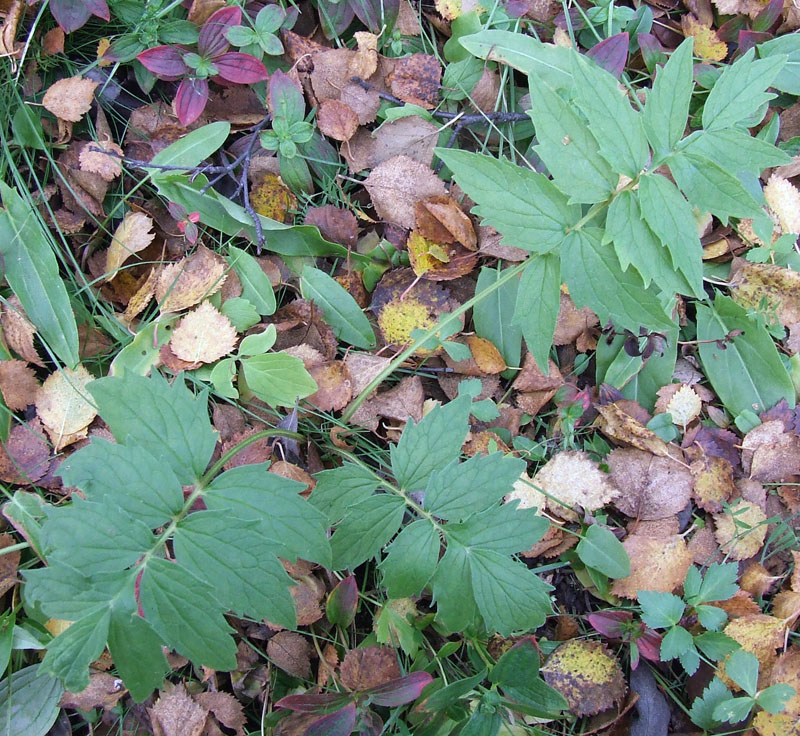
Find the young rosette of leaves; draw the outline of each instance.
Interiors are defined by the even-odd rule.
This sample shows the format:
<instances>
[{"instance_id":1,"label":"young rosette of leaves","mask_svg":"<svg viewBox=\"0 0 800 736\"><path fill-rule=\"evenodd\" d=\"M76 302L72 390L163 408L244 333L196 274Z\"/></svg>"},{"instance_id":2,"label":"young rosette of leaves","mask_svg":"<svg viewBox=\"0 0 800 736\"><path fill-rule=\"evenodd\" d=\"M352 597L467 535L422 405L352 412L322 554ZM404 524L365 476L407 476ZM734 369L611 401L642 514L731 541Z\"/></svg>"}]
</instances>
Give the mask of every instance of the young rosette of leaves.
<instances>
[{"instance_id":1,"label":"young rosette of leaves","mask_svg":"<svg viewBox=\"0 0 800 736\"><path fill-rule=\"evenodd\" d=\"M351 462L319 474L311 503L324 512L336 528L331 541L334 569L351 569L376 556L391 541L385 558L380 564L388 597L394 599L416 595L429 586L437 604L437 620L449 631L461 631L474 624L503 635L538 628L551 610L548 585L510 555L529 548L545 534L549 523L533 509L518 509L517 502L500 503L526 468L524 461L498 452L460 462L459 454L467 433L472 398L462 394L446 405L434 409L417 424L410 420L391 456L394 485L364 465ZM416 517L398 534L407 513Z\"/></svg>"},{"instance_id":2,"label":"young rosette of leaves","mask_svg":"<svg viewBox=\"0 0 800 736\"><path fill-rule=\"evenodd\" d=\"M226 37L228 30L241 24L242 12L238 6L222 7L211 14L200 30L195 52L180 46L161 45L141 52L136 58L157 78L169 81L181 80L174 103L175 111L181 125L189 125L201 115L209 98L208 79L218 76L224 81L241 84L253 84L268 79L268 73L262 62L249 54L228 51L229 43Z\"/></svg>"},{"instance_id":3,"label":"young rosette of leaves","mask_svg":"<svg viewBox=\"0 0 800 736\"><path fill-rule=\"evenodd\" d=\"M171 386L158 374L146 379L127 371L123 376L98 379L88 388L117 443L97 439L67 458L60 468L65 485L79 488L84 497L74 496L71 504L48 508L40 537L48 567L26 572L25 600L46 616L73 623L49 645L41 668L61 678L68 689L78 692L89 684L88 666L108 646L117 672L136 700L142 700L161 684L168 669L161 646L178 651L196 664L227 671L236 667L236 644L224 615L229 612L294 628L295 611L289 588L292 583L278 558L293 559L302 551L303 557L329 567L330 555L323 516L299 495L303 485L268 472L266 464L240 466L212 478L206 469L218 438L209 421L205 394L194 397L179 377Z\"/></svg>"}]
</instances>

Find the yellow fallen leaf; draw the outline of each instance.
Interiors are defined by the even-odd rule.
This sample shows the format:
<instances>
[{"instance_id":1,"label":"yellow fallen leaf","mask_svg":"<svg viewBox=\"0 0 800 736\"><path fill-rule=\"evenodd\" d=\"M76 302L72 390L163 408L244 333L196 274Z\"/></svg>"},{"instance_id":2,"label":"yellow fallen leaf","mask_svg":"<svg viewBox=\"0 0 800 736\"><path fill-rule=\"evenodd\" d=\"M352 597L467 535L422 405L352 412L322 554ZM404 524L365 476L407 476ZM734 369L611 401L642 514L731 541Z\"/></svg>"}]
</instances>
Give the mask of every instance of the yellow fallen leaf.
<instances>
[{"instance_id":1,"label":"yellow fallen leaf","mask_svg":"<svg viewBox=\"0 0 800 736\"><path fill-rule=\"evenodd\" d=\"M170 343L173 353L180 359L190 363L211 363L233 351L238 334L228 318L213 307L208 301L204 301L201 305L185 316L174 330Z\"/></svg>"},{"instance_id":2,"label":"yellow fallen leaf","mask_svg":"<svg viewBox=\"0 0 800 736\"><path fill-rule=\"evenodd\" d=\"M143 251L153 240L156 234L152 231L153 221L147 214L139 212L128 212L114 232L111 243L107 251L106 260L106 280L112 280L117 274L120 267L130 255Z\"/></svg>"},{"instance_id":3,"label":"yellow fallen leaf","mask_svg":"<svg viewBox=\"0 0 800 736\"><path fill-rule=\"evenodd\" d=\"M38 390L35 403L38 415L57 451L86 435L86 428L98 414L85 387L95 378L80 364L75 370L64 368L51 374Z\"/></svg>"}]
</instances>

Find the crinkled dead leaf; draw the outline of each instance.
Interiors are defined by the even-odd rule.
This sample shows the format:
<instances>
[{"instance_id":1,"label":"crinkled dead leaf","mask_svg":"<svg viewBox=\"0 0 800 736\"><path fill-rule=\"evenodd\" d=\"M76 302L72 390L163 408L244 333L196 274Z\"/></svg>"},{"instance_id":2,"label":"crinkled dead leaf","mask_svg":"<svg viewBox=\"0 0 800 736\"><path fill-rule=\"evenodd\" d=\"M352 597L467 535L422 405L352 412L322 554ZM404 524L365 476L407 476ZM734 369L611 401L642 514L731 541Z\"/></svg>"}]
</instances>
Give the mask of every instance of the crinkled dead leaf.
<instances>
[{"instance_id":1,"label":"crinkled dead leaf","mask_svg":"<svg viewBox=\"0 0 800 736\"><path fill-rule=\"evenodd\" d=\"M355 247L358 239L358 222L353 212L330 205L319 207L311 207L306 211L305 224L317 226L325 239L349 247Z\"/></svg>"},{"instance_id":2,"label":"crinkled dead leaf","mask_svg":"<svg viewBox=\"0 0 800 736\"><path fill-rule=\"evenodd\" d=\"M182 311L197 304L220 289L226 279L227 264L221 257L201 245L193 254L163 268L159 275L155 290L155 296L160 305L161 313Z\"/></svg>"},{"instance_id":3,"label":"crinkled dead leaf","mask_svg":"<svg viewBox=\"0 0 800 736\"><path fill-rule=\"evenodd\" d=\"M305 400L319 409L328 412L341 410L349 403L352 397L352 385L348 369L344 361L331 361L313 366L309 371L319 389Z\"/></svg>"},{"instance_id":4,"label":"crinkled dead leaf","mask_svg":"<svg viewBox=\"0 0 800 736\"><path fill-rule=\"evenodd\" d=\"M153 297L161 272L160 268L153 268L143 278L139 284L137 290L130 299L121 317L122 322L129 323L144 310Z\"/></svg>"},{"instance_id":5,"label":"crinkled dead leaf","mask_svg":"<svg viewBox=\"0 0 800 736\"><path fill-rule=\"evenodd\" d=\"M279 176L269 173L265 173L257 178L253 183L250 193L251 204L257 213L282 223L288 223L291 219L289 212L297 207L297 198L283 183Z\"/></svg>"},{"instance_id":6,"label":"crinkled dead leaf","mask_svg":"<svg viewBox=\"0 0 800 736\"><path fill-rule=\"evenodd\" d=\"M561 292L560 297L560 306L553 340L553 344L557 346L570 344L574 342L587 339L590 330L599 324L599 318L587 307L578 309L568 294Z\"/></svg>"},{"instance_id":7,"label":"crinkled dead leaf","mask_svg":"<svg viewBox=\"0 0 800 736\"><path fill-rule=\"evenodd\" d=\"M800 437L793 432L786 432L783 422L779 420L769 420L749 431L742 442L742 467L751 479L766 482L781 482L800 472Z\"/></svg>"},{"instance_id":8,"label":"crinkled dead leaf","mask_svg":"<svg viewBox=\"0 0 800 736\"><path fill-rule=\"evenodd\" d=\"M433 170L406 155L397 155L377 165L363 183L369 193L376 211L383 220L412 229L415 223L415 213L414 208L417 201L432 196L444 196L446 192L444 182L436 176Z\"/></svg>"},{"instance_id":9,"label":"crinkled dead leaf","mask_svg":"<svg viewBox=\"0 0 800 736\"><path fill-rule=\"evenodd\" d=\"M675 535L665 538L657 538L644 534L633 534L622 542L631 562L631 575L614 581L611 592L615 595L636 600L639 590L654 590L660 592L672 592L682 585L686 574L692 562L692 554L681 536Z\"/></svg>"},{"instance_id":10,"label":"crinkled dead leaf","mask_svg":"<svg viewBox=\"0 0 800 736\"><path fill-rule=\"evenodd\" d=\"M267 655L274 664L292 676L307 680L311 673L310 660L312 648L303 635L290 631L281 631L270 638L267 644Z\"/></svg>"},{"instance_id":11,"label":"crinkled dead leaf","mask_svg":"<svg viewBox=\"0 0 800 736\"><path fill-rule=\"evenodd\" d=\"M542 676L548 684L562 694L569 704L569 711L576 716L594 715L610 708L622 700L627 689L623 673L618 660L604 645L597 641L582 639L573 639L561 645L553 651L541 669Z\"/></svg>"},{"instance_id":12,"label":"crinkled dead leaf","mask_svg":"<svg viewBox=\"0 0 800 736\"><path fill-rule=\"evenodd\" d=\"M183 684L176 684L168 683L159 694L159 698L152 707L148 709L153 729L153 736L200 736L205 728L208 711L196 702L192 698L187 692Z\"/></svg>"},{"instance_id":13,"label":"crinkled dead leaf","mask_svg":"<svg viewBox=\"0 0 800 736\"><path fill-rule=\"evenodd\" d=\"M298 626L306 626L320 620L323 616L323 611L321 607L321 600L325 593L325 587L316 577L306 576L289 589L294 601Z\"/></svg>"},{"instance_id":14,"label":"crinkled dead leaf","mask_svg":"<svg viewBox=\"0 0 800 736\"><path fill-rule=\"evenodd\" d=\"M353 395L357 396L373 379L375 379L391 360L388 358L367 353L360 353L350 351L344 359L349 371L352 383Z\"/></svg>"},{"instance_id":15,"label":"crinkled dead leaf","mask_svg":"<svg viewBox=\"0 0 800 736\"><path fill-rule=\"evenodd\" d=\"M86 387L94 378L85 367L79 365L75 370L64 368L51 374L38 390L35 403L38 415L57 451L70 444L86 434L86 428L98 414Z\"/></svg>"},{"instance_id":16,"label":"crinkled dead leaf","mask_svg":"<svg viewBox=\"0 0 800 736\"><path fill-rule=\"evenodd\" d=\"M477 237L471 220L451 196L437 196L424 199L417 202L415 207L416 219L416 230L425 238L441 244L457 242L469 250L473 251L477 250Z\"/></svg>"},{"instance_id":17,"label":"crinkled dead leaf","mask_svg":"<svg viewBox=\"0 0 800 736\"><path fill-rule=\"evenodd\" d=\"M423 409L424 393L421 380L417 375L404 377L395 387L378 394L364 402L353 415L350 421L354 424L367 427L373 431L377 430L380 417L405 423L411 417L417 422L423 417Z\"/></svg>"},{"instance_id":18,"label":"crinkled dead leaf","mask_svg":"<svg viewBox=\"0 0 800 736\"><path fill-rule=\"evenodd\" d=\"M349 62L348 68L352 76L359 77L362 79L367 79L373 75L377 69L378 65L378 38L375 34L363 31L356 31L353 35L358 45L358 49L355 55Z\"/></svg>"},{"instance_id":19,"label":"crinkled dead leaf","mask_svg":"<svg viewBox=\"0 0 800 736\"><path fill-rule=\"evenodd\" d=\"M28 319L18 297L12 295L3 306L0 318L0 326L2 326L3 336L9 348L16 353L26 361L42 367L43 363L35 348L33 340L36 330L34 326Z\"/></svg>"},{"instance_id":20,"label":"crinkled dead leaf","mask_svg":"<svg viewBox=\"0 0 800 736\"><path fill-rule=\"evenodd\" d=\"M549 511L562 518L573 521L578 519L577 513L573 510L573 506L579 506L588 511L597 510L616 498L619 493L613 486L608 475L600 470L597 463L582 451L565 451L554 455L534 476L533 483L548 495L547 506Z\"/></svg>"},{"instance_id":21,"label":"crinkled dead leaf","mask_svg":"<svg viewBox=\"0 0 800 736\"><path fill-rule=\"evenodd\" d=\"M554 391L564 385L565 381L555 362L550 360L548 364L548 371L547 376L542 372L531 353L527 351L525 355L523 364L514 381L513 388L518 391L522 392L545 391Z\"/></svg>"},{"instance_id":22,"label":"crinkled dead leaf","mask_svg":"<svg viewBox=\"0 0 800 736\"><path fill-rule=\"evenodd\" d=\"M63 695L60 702L61 707L77 709L86 712L96 708L100 708L105 711L109 711L117 705L119 700L128 692L121 679L106 672L91 672L89 678L89 684L83 691L76 693L66 691Z\"/></svg>"},{"instance_id":23,"label":"crinkled dead leaf","mask_svg":"<svg viewBox=\"0 0 800 736\"><path fill-rule=\"evenodd\" d=\"M11 359L0 361L0 391L7 407L12 411L22 411L35 402L35 397L39 387L39 382L34 372L25 361Z\"/></svg>"},{"instance_id":24,"label":"crinkled dead leaf","mask_svg":"<svg viewBox=\"0 0 800 736\"><path fill-rule=\"evenodd\" d=\"M415 229L410 235L406 244L410 263L415 273L429 280L440 281L452 280L469 274L477 264L478 256L457 243L443 244L427 239Z\"/></svg>"},{"instance_id":25,"label":"crinkled dead leaf","mask_svg":"<svg viewBox=\"0 0 800 736\"><path fill-rule=\"evenodd\" d=\"M667 456L669 452L669 447L661 438L627 413L618 404L614 403L604 406L596 406L601 418L597 422L602 432L609 437L638 449L647 451L658 456Z\"/></svg>"},{"instance_id":26,"label":"crinkled dead leaf","mask_svg":"<svg viewBox=\"0 0 800 736\"><path fill-rule=\"evenodd\" d=\"M673 423L684 428L691 422L698 417L702 408L702 401L696 392L692 387L685 385L680 385L674 391L665 405L665 411L671 414Z\"/></svg>"},{"instance_id":27,"label":"crinkled dead leaf","mask_svg":"<svg viewBox=\"0 0 800 736\"><path fill-rule=\"evenodd\" d=\"M78 122L91 107L98 82L78 76L74 76L69 78L61 79L49 87L42 100L43 106L50 112L62 120L70 122Z\"/></svg>"},{"instance_id":28,"label":"crinkled dead leaf","mask_svg":"<svg viewBox=\"0 0 800 736\"><path fill-rule=\"evenodd\" d=\"M151 244L155 237L153 230L153 219L145 213L129 211L113 234L111 243L106 253L106 262L107 280L113 279L117 274L119 268L127 259L131 255L141 251Z\"/></svg>"},{"instance_id":29,"label":"crinkled dead leaf","mask_svg":"<svg viewBox=\"0 0 800 736\"><path fill-rule=\"evenodd\" d=\"M723 631L727 635L739 643L742 649L755 655L759 662L759 688L763 687L769 682L773 667L777 659L777 654L776 650L782 647L785 633L785 622L775 617L759 613L738 617L728 622ZM719 662L717 674L729 688L735 691L741 689L725 675L725 659Z\"/></svg>"},{"instance_id":30,"label":"crinkled dead leaf","mask_svg":"<svg viewBox=\"0 0 800 736\"><path fill-rule=\"evenodd\" d=\"M170 343L173 353L182 360L192 363L211 363L233 351L237 341L237 333L229 319L212 306L209 301L204 301L201 305L186 315L174 329Z\"/></svg>"},{"instance_id":31,"label":"crinkled dead leaf","mask_svg":"<svg viewBox=\"0 0 800 736\"><path fill-rule=\"evenodd\" d=\"M342 101L334 99L325 99L317 110L317 123L321 132L325 135L338 141L349 141L359 128L359 120L355 111Z\"/></svg>"},{"instance_id":32,"label":"crinkled dead leaf","mask_svg":"<svg viewBox=\"0 0 800 736\"><path fill-rule=\"evenodd\" d=\"M647 452L631 448L620 448L612 451L605 459L610 469L610 482L620 493L613 503L621 512L630 517L645 520L663 519L674 515L683 510L690 501L692 486L692 477L688 468L669 457L659 457Z\"/></svg>"},{"instance_id":33,"label":"crinkled dead leaf","mask_svg":"<svg viewBox=\"0 0 800 736\"><path fill-rule=\"evenodd\" d=\"M436 125L417 116L408 116L393 121L385 122L374 133L366 129L359 130L341 152L347 162L352 173L374 168L381 163L401 154L409 157L426 167L432 165L433 151L438 143L439 129ZM441 191L433 191L432 195L442 195Z\"/></svg>"},{"instance_id":34,"label":"crinkled dead leaf","mask_svg":"<svg viewBox=\"0 0 800 736\"><path fill-rule=\"evenodd\" d=\"M235 732L236 736L245 736L245 728L247 721L242 704L231 694L221 691L209 691L202 693L198 693L193 696L196 703L211 713L218 723L228 729Z\"/></svg>"},{"instance_id":35,"label":"crinkled dead leaf","mask_svg":"<svg viewBox=\"0 0 800 736\"><path fill-rule=\"evenodd\" d=\"M87 212L96 217L105 217L103 202L108 192L109 182L98 174L81 168L80 157L84 144L79 142L73 142L62 153L58 158L57 165L62 176L58 178L58 185L64 208L71 212L84 217Z\"/></svg>"},{"instance_id":36,"label":"crinkled dead leaf","mask_svg":"<svg viewBox=\"0 0 800 736\"><path fill-rule=\"evenodd\" d=\"M721 61L727 56L728 50L727 44L720 39L716 31L709 26L702 23L691 13L686 13L681 16L681 26L685 36L694 38L694 54L705 61Z\"/></svg>"},{"instance_id":37,"label":"crinkled dead leaf","mask_svg":"<svg viewBox=\"0 0 800 736\"><path fill-rule=\"evenodd\" d=\"M731 281L731 294L735 301L747 309L759 310L763 299L767 301L770 311L774 313L782 324L786 326L800 322L800 274L784 267L766 263L751 263L747 262L736 272Z\"/></svg>"},{"instance_id":38,"label":"crinkled dead leaf","mask_svg":"<svg viewBox=\"0 0 800 736\"><path fill-rule=\"evenodd\" d=\"M21 555L21 550L16 550L0 554L0 597L16 585L19 581L17 573ZM5 533L0 536L0 551L13 546L18 542L11 534Z\"/></svg>"},{"instance_id":39,"label":"crinkled dead leaf","mask_svg":"<svg viewBox=\"0 0 800 736\"><path fill-rule=\"evenodd\" d=\"M392 94L407 103L417 105L426 109L432 109L438 101L442 70L441 65L435 56L420 53L416 53L397 60L393 69L386 78Z\"/></svg>"},{"instance_id":40,"label":"crinkled dead leaf","mask_svg":"<svg viewBox=\"0 0 800 736\"><path fill-rule=\"evenodd\" d=\"M15 424L10 431L7 441L0 446L0 481L11 484L33 484L47 473L51 462L50 447L45 438L43 427L40 420L36 418L25 424Z\"/></svg>"},{"instance_id":41,"label":"crinkled dead leaf","mask_svg":"<svg viewBox=\"0 0 800 736\"><path fill-rule=\"evenodd\" d=\"M547 502L546 496L540 491L527 473L523 471L520 477L513 485L513 491L504 497L504 503L509 503L516 500L519 501L518 509L523 509L536 508L541 516Z\"/></svg>"},{"instance_id":42,"label":"crinkled dead leaf","mask_svg":"<svg viewBox=\"0 0 800 736\"><path fill-rule=\"evenodd\" d=\"M767 532L766 515L756 504L745 500L731 505L727 511L714 515L716 531L715 535L722 552L733 560L742 560L750 558L760 550L764 543Z\"/></svg>"},{"instance_id":43,"label":"crinkled dead leaf","mask_svg":"<svg viewBox=\"0 0 800 736\"><path fill-rule=\"evenodd\" d=\"M108 139L103 141L91 141L84 144L79 154L80 167L82 171L97 174L106 181L111 181L121 175L122 169L119 157L123 155L122 148L112 140Z\"/></svg>"},{"instance_id":44,"label":"crinkled dead leaf","mask_svg":"<svg viewBox=\"0 0 800 736\"><path fill-rule=\"evenodd\" d=\"M690 469L693 479L693 496L696 504L706 511L717 513L722 510L722 504L730 498L734 492L733 467L725 458L705 454L691 463Z\"/></svg>"},{"instance_id":45,"label":"crinkled dead leaf","mask_svg":"<svg viewBox=\"0 0 800 736\"><path fill-rule=\"evenodd\" d=\"M340 678L343 686L352 691L361 691L378 686L402 676L397 659L397 653L393 648L384 646L370 646L349 651L344 658L340 666Z\"/></svg>"},{"instance_id":46,"label":"crinkled dead leaf","mask_svg":"<svg viewBox=\"0 0 800 736\"><path fill-rule=\"evenodd\" d=\"M365 89L360 85L353 83L349 83L342 88L339 100L355 112L359 125L367 125L375 121L380 107L381 101L377 91L372 89Z\"/></svg>"}]
</instances>

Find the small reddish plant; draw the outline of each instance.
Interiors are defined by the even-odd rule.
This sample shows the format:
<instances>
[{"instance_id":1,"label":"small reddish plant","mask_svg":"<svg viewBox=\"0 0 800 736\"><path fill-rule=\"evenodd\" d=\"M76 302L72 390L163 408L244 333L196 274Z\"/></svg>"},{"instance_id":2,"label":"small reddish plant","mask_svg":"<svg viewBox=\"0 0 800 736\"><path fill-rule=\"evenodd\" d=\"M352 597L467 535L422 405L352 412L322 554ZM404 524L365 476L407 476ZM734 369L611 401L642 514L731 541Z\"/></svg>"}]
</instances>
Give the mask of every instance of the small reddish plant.
<instances>
[{"instance_id":1,"label":"small reddish plant","mask_svg":"<svg viewBox=\"0 0 800 736\"><path fill-rule=\"evenodd\" d=\"M176 221L179 232L183 235L189 244L194 245L199 235L197 224L200 220L200 211L188 212L184 206L173 202L168 202L168 210L170 214Z\"/></svg>"},{"instance_id":2,"label":"small reddish plant","mask_svg":"<svg viewBox=\"0 0 800 736\"><path fill-rule=\"evenodd\" d=\"M185 126L193 122L202 114L209 98L209 79L219 80L223 83L250 84L267 80L269 75L262 62L249 54L229 51L229 44L225 34L231 28L241 23L242 11L238 6L220 8L210 16L200 29L196 50L181 46L165 45L154 47L138 54L137 59L157 78L168 81L181 80L174 102L174 109L180 123Z\"/></svg>"},{"instance_id":3,"label":"small reddish plant","mask_svg":"<svg viewBox=\"0 0 800 736\"><path fill-rule=\"evenodd\" d=\"M631 666L633 670L638 667L640 655L649 661L661 662L660 651L662 636L640 621L635 619L632 613L625 611L615 611L611 610L590 614L587 618L591 626L602 635L608 639L629 644Z\"/></svg>"}]
</instances>

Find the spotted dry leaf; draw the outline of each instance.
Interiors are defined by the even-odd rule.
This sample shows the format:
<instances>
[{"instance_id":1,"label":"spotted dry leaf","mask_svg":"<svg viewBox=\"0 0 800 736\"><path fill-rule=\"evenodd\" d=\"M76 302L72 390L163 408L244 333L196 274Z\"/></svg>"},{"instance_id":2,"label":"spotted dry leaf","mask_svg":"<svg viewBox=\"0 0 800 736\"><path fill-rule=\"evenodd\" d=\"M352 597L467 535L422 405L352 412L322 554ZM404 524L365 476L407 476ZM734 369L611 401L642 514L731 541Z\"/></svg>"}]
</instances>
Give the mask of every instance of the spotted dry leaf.
<instances>
[{"instance_id":1,"label":"spotted dry leaf","mask_svg":"<svg viewBox=\"0 0 800 736\"><path fill-rule=\"evenodd\" d=\"M201 245L193 254L175 263L165 266L159 275L155 290L155 296L160 305L161 313L182 311L199 303L205 298L213 294L221 288L226 278L227 265L223 258Z\"/></svg>"},{"instance_id":2,"label":"spotted dry leaf","mask_svg":"<svg viewBox=\"0 0 800 736\"><path fill-rule=\"evenodd\" d=\"M625 598L636 599L640 590L653 590L659 592L672 592L682 585L693 558L683 538L679 535L663 538L656 538L643 534L633 534L622 542L631 562L631 576L613 581L612 594Z\"/></svg>"},{"instance_id":3,"label":"spotted dry leaf","mask_svg":"<svg viewBox=\"0 0 800 736\"><path fill-rule=\"evenodd\" d=\"M7 441L0 446L0 481L11 484L33 484L46 474L50 466L50 447L45 438L42 425L38 418L24 424L17 424L11 429Z\"/></svg>"},{"instance_id":4,"label":"spotted dry leaf","mask_svg":"<svg viewBox=\"0 0 800 736\"><path fill-rule=\"evenodd\" d=\"M370 646L349 651L340 665L340 678L343 686L352 691L361 691L381 685L394 679L399 678L401 674L397 660L397 653L393 648L384 646Z\"/></svg>"},{"instance_id":5,"label":"spotted dry leaf","mask_svg":"<svg viewBox=\"0 0 800 736\"><path fill-rule=\"evenodd\" d=\"M561 693L568 702L570 713L579 716L595 715L612 707L623 699L627 689L624 676L618 660L601 642L583 639L574 639L564 643L554 650L542 667L541 672L547 684Z\"/></svg>"},{"instance_id":6,"label":"spotted dry leaf","mask_svg":"<svg viewBox=\"0 0 800 736\"><path fill-rule=\"evenodd\" d=\"M728 622L723 631L727 635L739 643L742 649L755 655L759 661L759 687L762 687L769 682L773 667L777 659L777 650L783 646L785 631L785 622L773 616L758 613L739 617ZM724 659L719 665L717 673L726 685L735 691L741 689L724 674Z\"/></svg>"},{"instance_id":7,"label":"spotted dry leaf","mask_svg":"<svg viewBox=\"0 0 800 736\"><path fill-rule=\"evenodd\" d=\"M772 264L748 263L737 271L731 281L731 296L746 309L757 309L765 298L780 322L785 326L800 323L800 273Z\"/></svg>"},{"instance_id":8,"label":"spotted dry leaf","mask_svg":"<svg viewBox=\"0 0 800 736\"><path fill-rule=\"evenodd\" d=\"M228 318L211 305L210 301L204 301L201 305L186 315L174 329L170 343L171 350L178 358L190 363L212 363L233 351L237 341L237 332Z\"/></svg>"},{"instance_id":9,"label":"spotted dry leaf","mask_svg":"<svg viewBox=\"0 0 800 736\"><path fill-rule=\"evenodd\" d=\"M684 36L693 36L695 54L704 61L721 61L728 55L728 45L721 40L717 32L708 25L703 23L690 13L685 13L681 18L681 24Z\"/></svg>"},{"instance_id":10,"label":"spotted dry leaf","mask_svg":"<svg viewBox=\"0 0 800 736\"><path fill-rule=\"evenodd\" d=\"M327 99L322 102L317 112L317 123L321 132L325 135L338 141L349 141L359 128L359 120L355 111L342 101L333 99Z\"/></svg>"},{"instance_id":11,"label":"spotted dry leaf","mask_svg":"<svg viewBox=\"0 0 800 736\"><path fill-rule=\"evenodd\" d=\"M130 256L143 250L151 244L155 237L153 230L153 221L151 217L141 212L130 211L125 216L120 224L116 229L112 237L112 241L106 253L106 280L111 280L116 276L120 267Z\"/></svg>"},{"instance_id":12,"label":"spotted dry leaf","mask_svg":"<svg viewBox=\"0 0 800 736\"><path fill-rule=\"evenodd\" d=\"M35 396L39 386L39 382L34 372L25 361L11 359L0 361L0 391L7 407L12 411L22 411L35 402Z\"/></svg>"},{"instance_id":13,"label":"spotted dry leaf","mask_svg":"<svg viewBox=\"0 0 800 736\"><path fill-rule=\"evenodd\" d=\"M776 714L772 714L767 711L759 711L753 720L752 725L756 732L761 736L800 736L800 721L792 717L782 713Z\"/></svg>"},{"instance_id":14,"label":"spotted dry leaf","mask_svg":"<svg viewBox=\"0 0 800 736\"><path fill-rule=\"evenodd\" d=\"M663 519L674 515L683 510L690 501L692 488L692 475L687 467L671 458L655 456L650 453L632 448L620 448L614 450L607 456L606 461L610 469L610 481L620 494L613 503L621 512L630 517L645 520Z\"/></svg>"},{"instance_id":15,"label":"spotted dry leaf","mask_svg":"<svg viewBox=\"0 0 800 736\"><path fill-rule=\"evenodd\" d=\"M708 512L717 513L722 511L722 504L731 498L735 490L733 475L733 468L727 460L721 457L705 454L691 463L690 469L693 479L693 496L697 505Z\"/></svg>"},{"instance_id":16,"label":"spotted dry leaf","mask_svg":"<svg viewBox=\"0 0 800 736\"><path fill-rule=\"evenodd\" d=\"M98 82L78 76L58 80L47 91L42 100L43 106L50 112L62 120L70 122L78 122L91 107Z\"/></svg>"},{"instance_id":17,"label":"spotted dry leaf","mask_svg":"<svg viewBox=\"0 0 800 736\"><path fill-rule=\"evenodd\" d=\"M533 481L547 496L547 507L550 512L562 518L573 521L579 518L573 507L579 506L588 511L600 509L618 496L618 492L613 486L608 475L600 470L598 464L582 451L565 451L554 455L534 476Z\"/></svg>"},{"instance_id":18,"label":"spotted dry leaf","mask_svg":"<svg viewBox=\"0 0 800 736\"><path fill-rule=\"evenodd\" d=\"M657 435L627 413L615 403L604 406L596 406L601 419L598 423L602 432L611 438L629 445L635 448L646 451L658 456L669 456L669 446Z\"/></svg>"},{"instance_id":19,"label":"spotted dry leaf","mask_svg":"<svg viewBox=\"0 0 800 736\"><path fill-rule=\"evenodd\" d=\"M307 626L319 621L323 616L321 601L325 591L324 585L314 576L306 576L289 589L294 602L298 626Z\"/></svg>"},{"instance_id":20,"label":"spotted dry leaf","mask_svg":"<svg viewBox=\"0 0 800 736\"><path fill-rule=\"evenodd\" d=\"M123 149L112 140L108 139L103 141L91 141L84 144L79 153L80 170L99 175L103 179L109 182L121 175L122 169L119 157L123 155Z\"/></svg>"},{"instance_id":21,"label":"spotted dry leaf","mask_svg":"<svg viewBox=\"0 0 800 736\"><path fill-rule=\"evenodd\" d=\"M309 679L311 673L310 660L312 648L301 634L289 631L281 631L273 636L267 643L267 655L274 664L292 676L304 679Z\"/></svg>"},{"instance_id":22,"label":"spotted dry leaf","mask_svg":"<svg viewBox=\"0 0 800 736\"><path fill-rule=\"evenodd\" d=\"M159 693L159 697L153 707L148 709L153 729L153 736L201 736L207 720L208 711L190 697L183 684L174 685L170 683Z\"/></svg>"},{"instance_id":23,"label":"spotted dry leaf","mask_svg":"<svg viewBox=\"0 0 800 736\"><path fill-rule=\"evenodd\" d=\"M245 727L247 720L244 714L242 704L233 696L226 692L220 691L210 691L202 693L194 694L194 699L202 708L211 713L216 720L224 727L235 732L236 736L245 736Z\"/></svg>"},{"instance_id":24,"label":"spotted dry leaf","mask_svg":"<svg viewBox=\"0 0 800 736\"><path fill-rule=\"evenodd\" d=\"M28 319L18 298L15 294L9 298L6 304L4 304L0 321L4 337L8 347L28 362L40 366L44 365L34 346L34 337L36 330L34 326Z\"/></svg>"},{"instance_id":25,"label":"spotted dry leaf","mask_svg":"<svg viewBox=\"0 0 800 736\"><path fill-rule=\"evenodd\" d=\"M353 173L374 168L381 163L401 154L409 157L427 167L432 163L434 149L438 143L439 129L436 125L417 116L407 116L381 125L374 133L362 128L341 151ZM441 194L440 191L431 194Z\"/></svg>"},{"instance_id":26,"label":"spotted dry leaf","mask_svg":"<svg viewBox=\"0 0 800 736\"><path fill-rule=\"evenodd\" d=\"M86 435L86 429L98 414L86 387L94 378L81 364L75 370L64 368L51 374L38 390L35 403L38 415L57 451Z\"/></svg>"},{"instance_id":27,"label":"spotted dry leaf","mask_svg":"<svg viewBox=\"0 0 800 736\"><path fill-rule=\"evenodd\" d=\"M432 109L436 104L438 99L442 72L442 68L436 57L426 54L416 53L398 60L386 80L393 95L407 103L417 105L426 109Z\"/></svg>"},{"instance_id":28,"label":"spotted dry leaf","mask_svg":"<svg viewBox=\"0 0 800 736\"><path fill-rule=\"evenodd\" d=\"M766 516L760 507L753 503L745 500L741 500L722 513L714 515L716 531L715 535L722 552L733 560L742 560L750 558L760 550L764 543L767 532Z\"/></svg>"}]
</instances>

